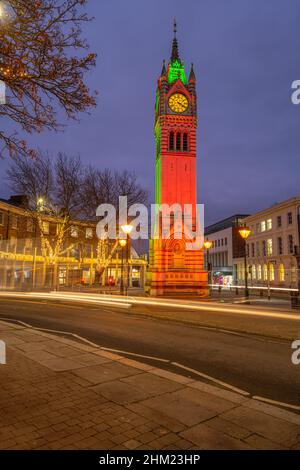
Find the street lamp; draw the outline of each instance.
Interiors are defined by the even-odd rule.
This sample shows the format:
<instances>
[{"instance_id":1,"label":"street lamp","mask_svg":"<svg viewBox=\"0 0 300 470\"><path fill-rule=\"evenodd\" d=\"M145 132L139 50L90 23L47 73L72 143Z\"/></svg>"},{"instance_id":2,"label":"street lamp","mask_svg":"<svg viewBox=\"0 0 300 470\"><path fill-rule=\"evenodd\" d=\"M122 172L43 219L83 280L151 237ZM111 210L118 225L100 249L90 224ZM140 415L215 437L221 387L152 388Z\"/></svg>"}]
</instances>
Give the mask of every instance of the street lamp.
<instances>
[{"instance_id":1,"label":"street lamp","mask_svg":"<svg viewBox=\"0 0 300 470\"><path fill-rule=\"evenodd\" d=\"M207 257L207 264L208 276L209 290L210 296L212 291L211 285L212 283L211 274L211 265L210 261L209 250L211 249L213 242L207 239L206 240L203 244L204 248L206 249Z\"/></svg>"},{"instance_id":2,"label":"street lamp","mask_svg":"<svg viewBox=\"0 0 300 470\"><path fill-rule=\"evenodd\" d=\"M40 212L44 211L45 207L44 206L44 200L41 196L39 199L38 197L37 204L37 208L38 212Z\"/></svg>"},{"instance_id":3,"label":"street lamp","mask_svg":"<svg viewBox=\"0 0 300 470\"><path fill-rule=\"evenodd\" d=\"M129 269L129 265L130 245L130 241L129 236L131 233L133 229L133 226L129 224L125 224L121 226L121 228L123 232L126 236L126 245L127 243L126 258L127 275L126 288L126 293L128 292L129 284L129 274L130 276Z\"/></svg>"},{"instance_id":4,"label":"street lamp","mask_svg":"<svg viewBox=\"0 0 300 470\"><path fill-rule=\"evenodd\" d=\"M245 251L244 260L245 280L245 296L247 300L249 298L248 281L247 261L247 240L251 232L251 230L247 227L246 226L240 228L239 231L240 236L244 239L245 247L244 253Z\"/></svg>"},{"instance_id":5,"label":"street lamp","mask_svg":"<svg viewBox=\"0 0 300 470\"><path fill-rule=\"evenodd\" d=\"M124 290L124 248L127 244L127 240L125 239L121 239L119 240L119 244L121 247L121 279L120 288L120 292L123 296Z\"/></svg>"},{"instance_id":6,"label":"street lamp","mask_svg":"<svg viewBox=\"0 0 300 470\"><path fill-rule=\"evenodd\" d=\"M10 7L9 3L6 2L2 0L0 2L0 23L5 24L9 24L14 18L15 17L14 12L12 7Z\"/></svg>"}]
</instances>

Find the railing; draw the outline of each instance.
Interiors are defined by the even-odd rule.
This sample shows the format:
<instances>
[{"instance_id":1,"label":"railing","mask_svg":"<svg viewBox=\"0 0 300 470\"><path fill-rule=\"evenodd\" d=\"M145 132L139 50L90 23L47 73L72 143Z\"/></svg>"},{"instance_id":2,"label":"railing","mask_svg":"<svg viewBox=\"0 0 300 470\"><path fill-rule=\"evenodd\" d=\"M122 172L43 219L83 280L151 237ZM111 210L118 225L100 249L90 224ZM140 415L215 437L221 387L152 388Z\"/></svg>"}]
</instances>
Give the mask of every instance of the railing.
<instances>
[{"instance_id":1,"label":"railing","mask_svg":"<svg viewBox=\"0 0 300 470\"><path fill-rule=\"evenodd\" d=\"M274 291L281 291L298 292L298 288L287 288L272 286L274 287L262 286L248 286L249 291L250 290L262 290L269 291L267 290ZM220 288L225 290L238 289L245 289L245 285L233 285L227 286L216 284L210 284L209 286L213 288L220 289Z\"/></svg>"}]
</instances>

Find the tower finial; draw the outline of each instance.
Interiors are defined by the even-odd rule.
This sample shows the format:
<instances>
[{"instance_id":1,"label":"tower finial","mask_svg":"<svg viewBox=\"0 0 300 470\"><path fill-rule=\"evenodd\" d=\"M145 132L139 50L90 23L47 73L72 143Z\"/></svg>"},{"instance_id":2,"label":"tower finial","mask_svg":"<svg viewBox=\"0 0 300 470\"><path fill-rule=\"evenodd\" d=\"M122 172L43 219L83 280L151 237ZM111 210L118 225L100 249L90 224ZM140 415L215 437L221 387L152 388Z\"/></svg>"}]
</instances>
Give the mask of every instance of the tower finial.
<instances>
[{"instance_id":1,"label":"tower finial","mask_svg":"<svg viewBox=\"0 0 300 470\"><path fill-rule=\"evenodd\" d=\"M174 36L172 46L171 62L173 62L177 60L181 60L179 59L178 44L176 35L177 31L177 25L176 18L174 18L173 28Z\"/></svg>"},{"instance_id":2,"label":"tower finial","mask_svg":"<svg viewBox=\"0 0 300 470\"><path fill-rule=\"evenodd\" d=\"M189 82L197 80L196 79L196 78L193 66L195 64L191 63L191 65L189 77Z\"/></svg>"}]
</instances>

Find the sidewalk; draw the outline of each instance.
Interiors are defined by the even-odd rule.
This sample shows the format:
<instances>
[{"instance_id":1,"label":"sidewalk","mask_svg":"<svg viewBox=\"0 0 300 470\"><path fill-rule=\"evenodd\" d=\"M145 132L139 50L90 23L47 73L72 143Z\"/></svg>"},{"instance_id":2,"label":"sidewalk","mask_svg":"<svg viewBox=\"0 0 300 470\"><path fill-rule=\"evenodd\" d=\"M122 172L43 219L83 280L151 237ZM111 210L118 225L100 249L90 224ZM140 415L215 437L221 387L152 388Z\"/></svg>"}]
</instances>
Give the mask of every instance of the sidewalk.
<instances>
[{"instance_id":1,"label":"sidewalk","mask_svg":"<svg viewBox=\"0 0 300 470\"><path fill-rule=\"evenodd\" d=\"M250 399L244 396L109 353L101 349L33 329L15 325L11 323L0 322L0 339L7 343L7 365L0 365L1 388L0 395L0 449L190 449L300 449L300 415Z\"/></svg>"}]
</instances>

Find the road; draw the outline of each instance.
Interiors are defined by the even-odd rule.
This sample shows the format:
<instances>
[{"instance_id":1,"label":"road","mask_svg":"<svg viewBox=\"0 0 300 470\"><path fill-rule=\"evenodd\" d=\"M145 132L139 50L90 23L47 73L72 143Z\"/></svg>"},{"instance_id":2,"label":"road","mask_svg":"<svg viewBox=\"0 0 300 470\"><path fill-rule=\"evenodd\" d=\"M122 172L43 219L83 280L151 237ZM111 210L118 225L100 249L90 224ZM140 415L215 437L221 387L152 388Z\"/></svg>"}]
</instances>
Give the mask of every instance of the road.
<instances>
[{"instance_id":1,"label":"road","mask_svg":"<svg viewBox=\"0 0 300 470\"><path fill-rule=\"evenodd\" d=\"M210 322L216 317L217 328L210 328L203 325L190 325L148 316L152 307L156 313L164 307L141 306L126 310L114 307L89 305L77 303L63 303L39 300L20 300L0 298L0 319L9 319L20 320L33 326L74 333L99 345L129 353L153 357L169 361L165 362L144 358L139 360L152 363L159 367L194 376L195 374L183 369L178 369L172 362L178 363L201 373L258 396L294 405L300 405L300 366L293 365L291 361L291 341L283 339L233 331L220 331L220 313L209 312ZM265 318L262 321L279 330L288 320ZM300 337L300 324L290 320ZM261 319L252 319L257 325ZM224 323L227 317L223 314Z\"/></svg>"}]
</instances>

